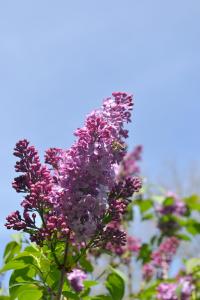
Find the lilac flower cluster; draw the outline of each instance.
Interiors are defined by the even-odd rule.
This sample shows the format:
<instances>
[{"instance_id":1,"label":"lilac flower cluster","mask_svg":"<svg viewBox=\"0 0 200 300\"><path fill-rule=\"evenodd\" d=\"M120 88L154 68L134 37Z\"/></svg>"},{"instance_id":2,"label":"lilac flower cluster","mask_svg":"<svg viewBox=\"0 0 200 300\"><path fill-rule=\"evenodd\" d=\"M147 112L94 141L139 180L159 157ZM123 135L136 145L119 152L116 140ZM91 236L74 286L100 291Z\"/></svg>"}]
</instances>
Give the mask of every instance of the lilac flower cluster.
<instances>
[{"instance_id":1,"label":"lilac flower cluster","mask_svg":"<svg viewBox=\"0 0 200 300\"><path fill-rule=\"evenodd\" d=\"M108 195L115 184L115 173L114 166L120 163L126 152L126 148L123 140L128 136L128 132L123 128L123 124L130 121L131 112L133 104L132 97L125 93L113 93L114 98L109 98L104 101L103 105L100 109L93 112L87 117L84 127L75 132L77 140L69 150L63 152L59 163L59 167L54 174L57 184L57 190L61 191L62 195L61 199L61 204L64 214L68 216L69 226L75 233L78 240L86 240L94 234L98 227L102 223L102 219L109 205L108 200ZM131 188L131 193L137 188L132 181Z\"/></svg>"},{"instance_id":2,"label":"lilac flower cluster","mask_svg":"<svg viewBox=\"0 0 200 300\"><path fill-rule=\"evenodd\" d=\"M72 272L71 272L67 274L67 278L70 283L72 287L76 292L80 292L82 291L84 287L83 282L87 277L86 272L85 274L82 270L78 269L73 269Z\"/></svg>"},{"instance_id":3,"label":"lilac flower cluster","mask_svg":"<svg viewBox=\"0 0 200 300\"><path fill-rule=\"evenodd\" d=\"M136 237L127 235L124 230L124 242L125 243L120 242L119 240L114 243L113 242L113 238L108 242L107 243L105 247L108 250L115 254L120 256L125 255L126 257L127 258L132 256L132 254L137 255L139 252L141 248L141 241L137 238ZM117 222L113 222L112 225L113 226L109 225L109 229L112 230L117 230L122 233L123 231L121 228L123 228Z\"/></svg>"},{"instance_id":4,"label":"lilac flower cluster","mask_svg":"<svg viewBox=\"0 0 200 300\"><path fill-rule=\"evenodd\" d=\"M117 178L116 173L116 166L119 166L126 154L126 149L125 140L128 136L128 132L124 127L125 123L130 122L131 112L133 105L132 97L126 93L117 92L112 94L113 97L107 98L100 109L94 111L86 118L85 125L74 133L77 139L70 149L66 150L51 148L46 152L45 158L45 162L51 166L51 170L41 164L36 149L25 140L18 142L15 149L14 155L20 159L16 164L16 171L23 174L14 179L13 186L16 191L26 193L25 199L21 203L24 210L23 216L17 211L8 216L6 226L18 230L23 230L31 234L31 239L39 244L44 240L50 238L53 234L58 238L66 235L70 232L73 237L80 243L85 242L98 232L102 239L114 240L112 242L124 245L125 241L125 233L119 229L109 227L109 223L105 228L104 219L105 216L109 217L110 221L117 220L119 221L126 208L133 193L139 190L141 186L141 181L136 177ZM42 226L37 228L35 221L37 215L40 215L42 222ZM139 159L140 153L139 147L134 153L134 158ZM124 170L128 167L124 165Z\"/></svg>"},{"instance_id":5,"label":"lilac flower cluster","mask_svg":"<svg viewBox=\"0 0 200 300\"><path fill-rule=\"evenodd\" d=\"M162 283L158 286L157 291L157 299L162 300L190 300L192 295L192 293L194 290L194 285L192 281L192 277L190 276L186 276L178 279L178 281L174 283Z\"/></svg>"}]
</instances>

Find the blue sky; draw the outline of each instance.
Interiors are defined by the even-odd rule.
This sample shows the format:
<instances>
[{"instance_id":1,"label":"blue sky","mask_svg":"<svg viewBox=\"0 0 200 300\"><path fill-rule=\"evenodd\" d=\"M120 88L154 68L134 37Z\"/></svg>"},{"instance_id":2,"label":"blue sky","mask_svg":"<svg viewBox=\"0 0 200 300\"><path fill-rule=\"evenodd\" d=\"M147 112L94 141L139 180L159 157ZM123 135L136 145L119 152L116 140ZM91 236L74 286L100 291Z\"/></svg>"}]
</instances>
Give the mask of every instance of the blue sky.
<instances>
[{"instance_id":1,"label":"blue sky","mask_svg":"<svg viewBox=\"0 0 200 300\"><path fill-rule=\"evenodd\" d=\"M99 106L102 99L116 90L124 90L135 94L135 104L133 122L129 127L130 131L129 148L137 144L144 144L143 169L153 176L166 160L176 159L181 168L191 161L199 161L200 141L199 137L200 89L200 0L186 1L135 0L119 1L114 0L86 1L17 0L19 1L0 1L0 122L1 140L0 163L0 186L1 208L0 212L1 238L2 242L8 239L8 232L1 228L5 218L9 212L18 208L20 198L12 189L10 183L14 175L12 150L17 140L26 137L38 148L41 154L50 146L69 147L74 140L72 132L82 124L86 113Z\"/></svg>"}]
</instances>

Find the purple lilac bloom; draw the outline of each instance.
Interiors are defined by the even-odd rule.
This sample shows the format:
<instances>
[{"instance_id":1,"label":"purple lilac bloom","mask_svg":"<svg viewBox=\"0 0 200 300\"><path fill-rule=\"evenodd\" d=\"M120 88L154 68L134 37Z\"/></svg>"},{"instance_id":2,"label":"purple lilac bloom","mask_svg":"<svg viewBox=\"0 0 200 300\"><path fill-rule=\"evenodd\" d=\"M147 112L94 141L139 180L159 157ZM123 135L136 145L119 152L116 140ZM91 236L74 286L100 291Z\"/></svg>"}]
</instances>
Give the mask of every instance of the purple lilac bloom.
<instances>
[{"instance_id":1,"label":"purple lilac bloom","mask_svg":"<svg viewBox=\"0 0 200 300\"><path fill-rule=\"evenodd\" d=\"M131 112L133 105L132 96L126 93L117 92L112 94L113 97L107 98L100 109L94 111L86 118L85 125L75 132L76 141L70 149L66 150L51 148L46 151L45 162L51 166L51 170L41 163L37 152L33 146L29 146L29 142L26 140L19 141L16 145L14 155L20 159L16 164L16 171L22 173L13 181L13 186L17 192L22 192L27 194L21 204L24 210L22 215L17 211L8 216L6 225L8 229L22 230L31 234L31 240L41 244L45 239L49 239L54 234L59 238L64 238L70 232L70 236L73 240L81 243L86 241L94 235L97 230L103 236L111 240L112 235L114 244L119 243L121 238L121 245L124 245L125 239L125 233L119 229L115 229L108 226L105 229L102 221L105 213L110 214L111 220L119 221L126 208L133 193L137 191L141 188L141 180L136 177L127 177L119 180L116 178L115 167L121 163L127 152L126 149L125 140L128 136L128 131L124 129L124 124L130 122ZM36 227L35 222L36 215L40 215L42 222L41 228ZM136 160L139 159L139 147L134 155Z\"/></svg>"},{"instance_id":2,"label":"purple lilac bloom","mask_svg":"<svg viewBox=\"0 0 200 300\"><path fill-rule=\"evenodd\" d=\"M40 243L44 238L47 233L42 229L38 231L35 224L36 215L35 211L39 213L45 210L52 209L55 205L52 197L53 183L52 177L50 172L45 165L41 164L38 154L34 146L30 146L28 140L20 140L16 145L14 151L14 155L20 159L16 163L15 168L16 172L19 172L23 174L15 178L13 184L13 188L19 193L25 193L26 195L20 205L23 207L23 212L22 216L18 210L12 213L6 218L7 222L5 225L8 229L23 230L31 234L31 240Z\"/></svg>"},{"instance_id":3,"label":"purple lilac bloom","mask_svg":"<svg viewBox=\"0 0 200 300\"><path fill-rule=\"evenodd\" d=\"M82 270L78 269L73 269L73 271L67 274L67 278L69 281L73 289L77 292L78 292L82 291L84 287L83 282L87 277L86 272L85 274Z\"/></svg>"},{"instance_id":4,"label":"purple lilac bloom","mask_svg":"<svg viewBox=\"0 0 200 300\"><path fill-rule=\"evenodd\" d=\"M132 97L125 93L113 93L113 98L109 98L104 101L103 105L100 109L93 112L87 117L84 127L75 132L77 140L69 150L63 152L59 164L58 170L54 174L57 184L57 189L62 192L61 203L61 209L68 218L69 226L75 233L78 240L86 240L94 234L102 220L102 218L109 206L108 199L108 194L115 185L115 173L114 169L115 165L120 163L126 153L126 147L123 140L128 137L128 131L123 128L125 123L130 122L131 111L133 106Z\"/></svg>"}]
</instances>

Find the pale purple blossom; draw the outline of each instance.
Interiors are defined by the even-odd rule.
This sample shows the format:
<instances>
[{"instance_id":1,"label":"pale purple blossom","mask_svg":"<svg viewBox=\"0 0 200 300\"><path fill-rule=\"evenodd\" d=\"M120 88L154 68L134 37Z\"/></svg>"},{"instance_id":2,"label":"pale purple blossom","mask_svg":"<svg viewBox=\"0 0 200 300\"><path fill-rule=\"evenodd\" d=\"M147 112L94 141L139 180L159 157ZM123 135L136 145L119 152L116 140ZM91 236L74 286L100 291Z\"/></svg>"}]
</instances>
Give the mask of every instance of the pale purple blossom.
<instances>
[{"instance_id":1,"label":"pale purple blossom","mask_svg":"<svg viewBox=\"0 0 200 300\"><path fill-rule=\"evenodd\" d=\"M67 274L67 278L71 286L76 292L80 292L82 291L84 287L83 282L87 277L86 273L79 269L73 269L72 272L71 272Z\"/></svg>"},{"instance_id":2,"label":"pale purple blossom","mask_svg":"<svg viewBox=\"0 0 200 300\"><path fill-rule=\"evenodd\" d=\"M190 276L183 276L185 277L181 277L174 283L160 283L157 289L157 299L162 300L190 300L193 292L195 288L193 283L192 282L192 277Z\"/></svg>"},{"instance_id":3,"label":"pale purple blossom","mask_svg":"<svg viewBox=\"0 0 200 300\"><path fill-rule=\"evenodd\" d=\"M162 300L178 300L178 298L176 294L177 285L174 283L162 283L158 286L157 291L157 299Z\"/></svg>"}]
</instances>

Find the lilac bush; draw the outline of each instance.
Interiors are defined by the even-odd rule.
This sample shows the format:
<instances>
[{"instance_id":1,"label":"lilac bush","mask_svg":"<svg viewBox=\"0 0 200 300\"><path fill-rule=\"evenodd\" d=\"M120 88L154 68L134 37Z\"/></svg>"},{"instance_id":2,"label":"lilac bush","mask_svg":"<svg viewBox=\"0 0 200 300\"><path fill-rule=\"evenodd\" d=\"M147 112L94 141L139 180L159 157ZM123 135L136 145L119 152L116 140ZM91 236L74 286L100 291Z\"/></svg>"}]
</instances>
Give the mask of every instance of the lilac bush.
<instances>
[{"instance_id":1,"label":"lilac bush","mask_svg":"<svg viewBox=\"0 0 200 300\"><path fill-rule=\"evenodd\" d=\"M133 105L133 97L126 92L114 92L112 96L104 100L102 106L88 115L83 126L75 131L75 143L68 149L50 148L45 153L43 164L40 159L37 150L26 139L18 141L13 152L17 159L15 170L19 174L11 184L17 193L23 194L20 210L13 211L6 219L6 228L24 233L6 246L3 261L2 274L11 270L8 296L0 296L0 299L37 300L41 299L52 300L77 299L90 300L119 300L123 299L154 300L179 300L200 299L200 258L194 257L183 261L183 266L172 278L170 271L177 254L183 245L183 241L192 241L194 236L200 234L200 224L196 216L200 211L200 203L198 195L183 199L170 191L158 196L161 201L156 201L158 195L148 195L142 187L139 163L142 157L142 146L136 146L131 152L127 151L126 139L128 138L128 131L124 126L130 122ZM149 229L153 221L157 231L146 242L139 233L133 236L131 229L134 224L134 210L139 211L142 223L149 222ZM137 288L133 288L134 279L133 265L141 271L141 280ZM105 255L109 264L102 273L96 275ZM103 294L98 294L94 287L104 285Z\"/></svg>"}]
</instances>

